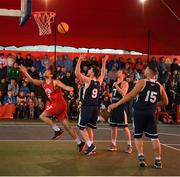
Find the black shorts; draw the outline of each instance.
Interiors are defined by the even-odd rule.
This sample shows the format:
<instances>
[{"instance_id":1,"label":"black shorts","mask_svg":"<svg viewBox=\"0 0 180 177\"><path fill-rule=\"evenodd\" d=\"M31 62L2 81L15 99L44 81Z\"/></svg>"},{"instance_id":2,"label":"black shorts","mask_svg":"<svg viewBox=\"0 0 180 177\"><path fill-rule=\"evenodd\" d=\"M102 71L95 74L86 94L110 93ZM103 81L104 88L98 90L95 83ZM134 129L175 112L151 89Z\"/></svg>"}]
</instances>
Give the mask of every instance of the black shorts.
<instances>
[{"instance_id":1,"label":"black shorts","mask_svg":"<svg viewBox=\"0 0 180 177\"><path fill-rule=\"evenodd\" d=\"M111 111L109 123L109 125L113 127L113 126L116 127L121 127L123 128L128 127L128 122L127 115L124 105L120 105L122 106L119 106Z\"/></svg>"},{"instance_id":2,"label":"black shorts","mask_svg":"<svg viewBox=\"0 0 180 177\"><path fill-rule=\"evenodd\" d=\"M87 126L91 128L96 129L96 125L98 117L98 113L99 111L98 106L82 106L80 111L78 123L78 127L81 129L83 129L87 127Z\"/></svg>"},{"instance_id":3,"label":"black shorts","mask_svg":"<svg viewBox=\"0 0 180 177\"><path fill-rule=\"evenodd\" d=\"M134 138L142 138L144 132L146 136L153 139L157 139L158 138L157 129L157 125L156 121L155 112L153 111L138 111L134 110Z\"/></svg>"}]
</instances>

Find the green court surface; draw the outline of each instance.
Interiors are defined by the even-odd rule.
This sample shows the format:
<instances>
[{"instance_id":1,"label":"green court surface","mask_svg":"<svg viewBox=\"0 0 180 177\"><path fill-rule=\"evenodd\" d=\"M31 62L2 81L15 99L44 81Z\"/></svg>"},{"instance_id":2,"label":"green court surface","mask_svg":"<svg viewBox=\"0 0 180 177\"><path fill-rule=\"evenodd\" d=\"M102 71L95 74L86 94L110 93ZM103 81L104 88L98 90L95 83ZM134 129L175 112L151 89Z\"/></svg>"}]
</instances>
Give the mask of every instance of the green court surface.
<instances>
[{"instance_id":1,"label":"green court surface","mask_svg":"<svg viewBox=\"0 0 180 177\"><path fill-rule=\"evenodd\" d=\"M162 154L164 154L162 158L163 164L163 169L157 169L153 168L154 158L153 153L150 142L145 142L145 154L146 160L149 165L150 166L146 168L142 168L138 167L136 150L130 155L123 152L127 145L123 142L118 142L118 148L119 148L117 152L109 152L106 150L110 142L106 142L100 141L94 143L97 147L96 153L91 156L87 156L81 155L77 152L76 144L71 141L31 141L0 141L0 175L3 176L71 176L119 176L123 175L134 176L176 176L180 175L180 151L170 148L166 146L162 146Z\"/></svg>"}]
</instances>

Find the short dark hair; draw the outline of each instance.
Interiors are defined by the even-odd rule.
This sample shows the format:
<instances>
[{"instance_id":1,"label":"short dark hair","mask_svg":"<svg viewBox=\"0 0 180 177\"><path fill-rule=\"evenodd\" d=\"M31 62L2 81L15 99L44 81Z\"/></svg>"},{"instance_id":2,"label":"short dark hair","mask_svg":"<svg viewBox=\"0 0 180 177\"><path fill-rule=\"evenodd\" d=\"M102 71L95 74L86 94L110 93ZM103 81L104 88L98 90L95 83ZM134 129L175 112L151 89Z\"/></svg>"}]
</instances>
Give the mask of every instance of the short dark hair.
<instances>
[{"instance_id":1,"label":"short dark hair","mask_svg":"<svg viewBox=\"0 0 180 177\"><path fill-rule=\"evenodd\" d=\"M154 64L149 64L148 67L152 72L154 75L158 75L158 70L157 66L153 65Z\"/></svg>"},{"instance_id":2,"label":"short dark hair","mask_svg":"<svg viewBox=\"0 0 180 177\"><path fill-rule=\"evenodd\" d=\"M97 77L99 76L100 72L99 68L95 66L91 66L92 69L94 73L94 76Z\"/></svg>"}]
</instances>

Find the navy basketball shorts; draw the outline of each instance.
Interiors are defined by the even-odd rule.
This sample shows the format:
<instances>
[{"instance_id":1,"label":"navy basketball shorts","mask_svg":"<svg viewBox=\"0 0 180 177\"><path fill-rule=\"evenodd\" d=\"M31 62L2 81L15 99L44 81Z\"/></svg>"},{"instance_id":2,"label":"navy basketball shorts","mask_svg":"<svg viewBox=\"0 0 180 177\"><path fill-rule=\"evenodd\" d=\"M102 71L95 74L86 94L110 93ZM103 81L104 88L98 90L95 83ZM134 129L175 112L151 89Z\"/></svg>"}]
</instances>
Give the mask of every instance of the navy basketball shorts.
<instances>
[{"instance_id":1,"label":"navy basketball shorts","mask_svg":"<svg viewBox=\"0 0 180 177\"><path fill-rule=\"evenodd\" d=\"M142 138L143 134L144 133L146 137L148 137L152 139L156 139L158 138L157 129L157 125L156 121L155 112L153 111L140 111L134 110L134 119L133 123L134 127L133 126L134 130L134 138Z\"/></svg>"},{"instance_id":2,"label":"navy basketball shorts","mask_svg":"<svg viewBox=\"0 0 180 177\"><path fill-rule=\"evenodd\" d=\"M109 122L109 125L113 127L121 127L123 128L128 127L128 122L127 115L124 105L120 105L122 106L119 106L111 111Z\"/></svg>"},{"instance_id":3,"label":"navy basketball shorts","mask_svg":"<svg viewBox=\"0 0 180 177\"><path fill-rule=\"evenodd\" d=\"M96 125L98 117L99 110L97 106L82 106L80 111L78 123L78 127L81 129L85 129L83 128L89 127L95 129L96 129Z\"/></svg>"}]
</instances>

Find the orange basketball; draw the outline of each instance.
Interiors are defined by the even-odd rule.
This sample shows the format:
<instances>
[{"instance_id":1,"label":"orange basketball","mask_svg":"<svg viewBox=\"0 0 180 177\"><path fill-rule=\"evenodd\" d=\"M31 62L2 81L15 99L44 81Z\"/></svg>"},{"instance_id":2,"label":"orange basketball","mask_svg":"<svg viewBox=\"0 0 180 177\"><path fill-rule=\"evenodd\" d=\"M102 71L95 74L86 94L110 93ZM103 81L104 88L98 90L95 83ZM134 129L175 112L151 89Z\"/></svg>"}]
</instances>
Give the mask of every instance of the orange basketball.
<instances>
[{"instance_id":1,"label":"orange basketball","mask_svg":"<svg viewBox=\"0 0 180 177\"><path fill-rule=\"evenodd\" d=\"M64 34L68 32L69 28L69 26L66 22L62 22L58 24L57 29L60 33Z\"/></svg>"}]
</instances>

